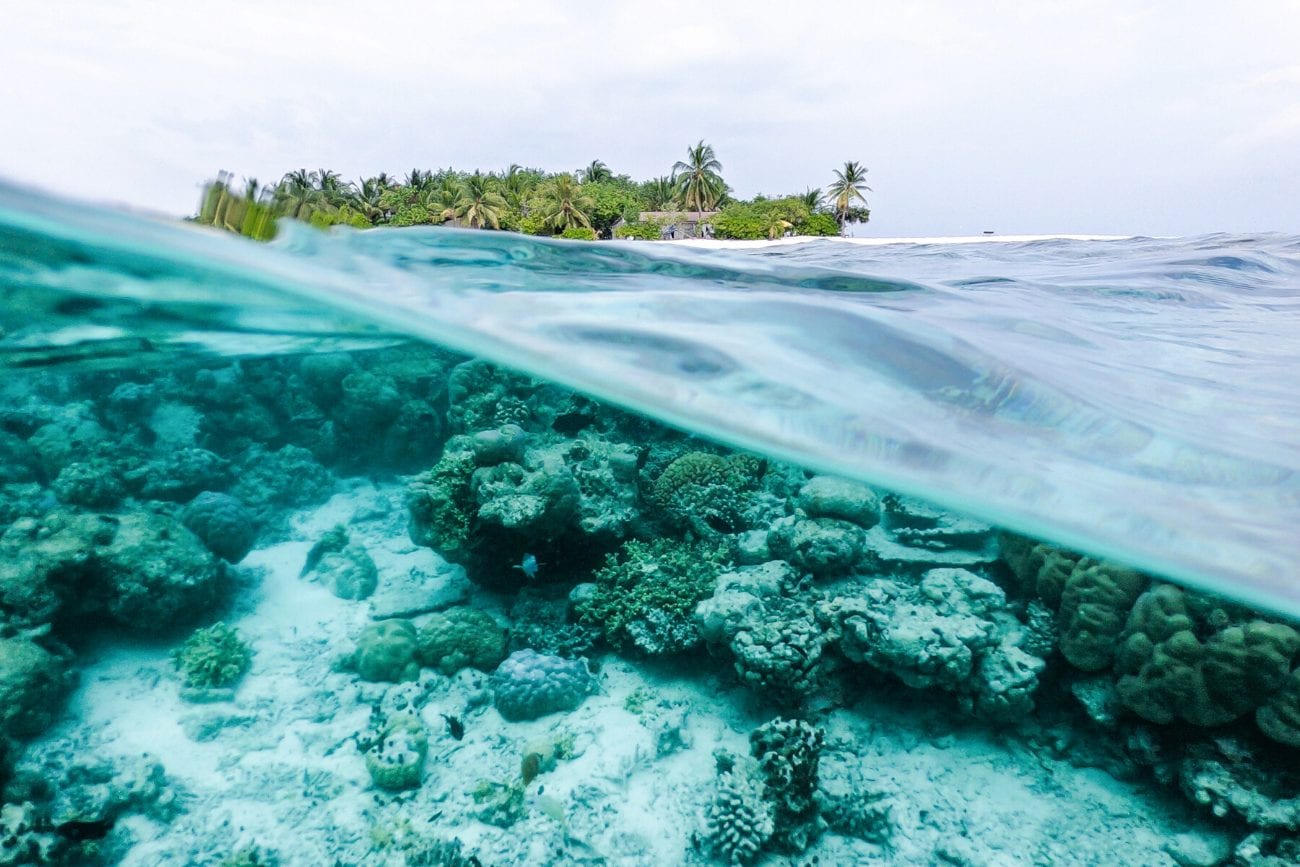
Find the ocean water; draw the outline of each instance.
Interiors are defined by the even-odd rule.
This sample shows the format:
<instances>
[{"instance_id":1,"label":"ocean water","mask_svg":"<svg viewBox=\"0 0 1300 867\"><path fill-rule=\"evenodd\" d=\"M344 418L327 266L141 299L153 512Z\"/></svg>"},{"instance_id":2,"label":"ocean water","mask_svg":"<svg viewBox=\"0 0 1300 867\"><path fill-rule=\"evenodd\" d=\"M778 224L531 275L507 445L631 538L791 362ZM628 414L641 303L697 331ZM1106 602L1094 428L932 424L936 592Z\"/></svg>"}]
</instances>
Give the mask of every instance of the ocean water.
<instances>
[{"instance_id":1,"label":"ocean water","mask_svg":"<svg viewBox=\"0 0 1300 867\"><path fill-rule=\"evenodd\" d=\"M102 210L0 185L0 782L4 785L0 864L55 864L1294 863L1300 850L1300 631L1300 535L1300 237L1278 236L867 245L838 240L706 250L671 245L550 242L501 233L429 229L322 232L290 225L267 246L179 223Z\"/></svg>"}]
</instances>

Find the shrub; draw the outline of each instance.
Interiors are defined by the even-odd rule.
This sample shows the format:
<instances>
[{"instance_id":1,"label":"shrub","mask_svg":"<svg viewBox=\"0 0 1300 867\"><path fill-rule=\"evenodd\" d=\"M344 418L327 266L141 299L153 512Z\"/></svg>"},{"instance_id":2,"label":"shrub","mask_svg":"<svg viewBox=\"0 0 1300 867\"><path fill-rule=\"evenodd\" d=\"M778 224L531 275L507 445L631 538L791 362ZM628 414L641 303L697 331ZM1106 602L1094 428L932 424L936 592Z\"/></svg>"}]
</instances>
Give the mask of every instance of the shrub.
<instances>
[{"instance_id":1,"label":"shrub","mask_svg":"<svg viewBox=\"0 0 1300 867\"><path fill-rule=\"evenodd\" d=\"M656 221L638 221L620 224L614 231L614 237L618 239L659 240L662 236L662 228Z\"/></svg>"},{"instance_id":2,"label":"shrub","mask_svg":"<svg viewBox=\"0 0 1300 867\"><path fill-rule=\"evenodd\" d=\"M596 233L593 229L584 227L571 227L566 229L561 233L560 237L565 239L580 240L596 240Z\"/></svg>"}]
</instances>

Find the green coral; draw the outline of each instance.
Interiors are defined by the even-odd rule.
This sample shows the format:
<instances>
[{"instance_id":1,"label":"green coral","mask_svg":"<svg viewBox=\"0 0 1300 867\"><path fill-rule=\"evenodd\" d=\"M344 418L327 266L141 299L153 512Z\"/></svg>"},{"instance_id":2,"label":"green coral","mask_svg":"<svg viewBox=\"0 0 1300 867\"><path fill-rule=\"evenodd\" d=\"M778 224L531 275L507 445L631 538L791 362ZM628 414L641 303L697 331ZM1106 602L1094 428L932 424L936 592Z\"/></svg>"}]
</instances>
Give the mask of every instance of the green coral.
<instances>
[{"instance_id":1,"label":"green coral","mask_svg":"<svg viewBox=\"0 0 1300 867\"><path fill-rule=\"evenodd\" d=\"M1124 630L1128 612L1146 585L1148 580L1138 572L1091 558L1083 558L1076 563L1062 589L1058 617L1061 653L1072 664L1085 671L1099 671L1109 667L1120 635Z\"/></svg>"},{"instance_id":2,"label":"green coral","mask_svg":"<svg viewBox=\"0 0 1300 867\"><path fill-rule=\"evenodd\" d=\"M476 467L474 453L468 448L456 448L457 442L449 442L443 456L433 468L415 477L407 488L407 503L411 518L409 533L414 544L437 548L449 557L467 548L476 507L473 501L471 480Z\"/></svg>"},{"instance_id":3,"label":"green coral","mask_svg":"<svg viewBox=\"0 0 1300 867\"><path fill-rule=\"evenodd\" d=\"M507 643L506 631L486 613L470 607L454 607L444 612L431 615L419 631L417 656L422 665L437 669L448 676L468 666L489 672L506 657Z\"/></svg>"},{"instance_id":4,"label":"green coral","mask_svg":"<svg viewBox=\"0 0 1300 867\"><path fill-rule=\"evenodd\" d=\"M409 620L392 619L369 625L359 636L356 649L350 660L352 666L364 680L375 682L402 682L418 679L419 668L416 658L418 643L417 629Z\"/></svg>"},{"instance_id":5,"label":"green coral","mask_svg":"<svg viewBox=\"0 0 1300 867\"><path fill-rule=\"evenodd\" d=\"M428 733L418 718L409 714L395 714L389 718L365 751L365 764L374 784L381 789L394 792L420 787L428 746Z\"/></svg>"},{"instance_id":6,"label":"green coral","mask_svg":"<svg viewBox=\"0 0 1300 867\"><path fill-rule=\"evenodd\" d=\"M728 548L724 545L685 542L661 538L650 541L630 540L621 545L620 552L608 556L604 567L597 572L595 589L576 606L580 621L598 626L612 645L624 649L635 648L652 656L682 651L699 644L700 638L692 619L696 605L711 594L719 573L728 560Z\"/></svg>"},{"instance_id":7,"label":"green coral","mask_svg":"<svg viewBox=\"0 0 1300 867\"><path fill-rule=\"evenodd\" d=\"M764 461L749 455L739 454L726 457L710 453L695 451L682 455L667 465L650 487L649 498L665 515L671 523L689 528L698 535L708 537L743 529L743 513L750 499L748 495L765 469Z\"/></svg>"},{"instance_id":8,"label":"green coral","mask_svg":"<svg viewBox=\"0 0 1300 867\"><path fill-rule=\"evenodd\" d=\"M1259 707L1284 685L1300 643L1300 634L1286 625L1256 620L1205 634L1208 625L1188 603L1188 594L1173 585L1160 585L1139 597L1130 614L1115 664L1120 676L1116 690L1121 703L1146 720L1164 724L1179 720L1203 727L1228 723Z\"/></svg>"},{"instance_id":9,"label":"green coral","mask_svg":"<svg viewBox=\"0 0 1300 867\"><path fill-rule=\"evenodd\" d=\"M202 690L228 688L234 686L247 671L251 663L252 651L248 644L241 639L237 630L220 621L209 627L197 629L172 655L173 663L181 675L185 688Z\"/></svg>"}]
</instances>

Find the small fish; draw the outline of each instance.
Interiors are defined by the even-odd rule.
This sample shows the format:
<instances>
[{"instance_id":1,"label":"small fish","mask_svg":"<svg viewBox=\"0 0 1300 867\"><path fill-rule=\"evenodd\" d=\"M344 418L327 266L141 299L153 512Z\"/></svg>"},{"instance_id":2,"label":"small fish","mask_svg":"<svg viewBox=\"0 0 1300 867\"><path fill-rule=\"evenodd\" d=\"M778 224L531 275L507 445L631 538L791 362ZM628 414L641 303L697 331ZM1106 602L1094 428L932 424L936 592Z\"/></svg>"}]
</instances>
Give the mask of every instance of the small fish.
<instances>
[{"instance_id":1,"label":"small fish","mask_svg":"<svg viewBox=\"0 0 1300 867\"><path fill-rule=\"evenodd\" d=\"M540 564L535 555L527 552L523 557L521 563L514 568L521 570L529 580L535 580L537 576Z\"/></svg>"},{"instance_id":2,"label":"small fish","mask_svg":"<svg viewBox=\"0 0 1300 867\"><path fill-rule=\"evenodd\" d=\"M458 717L441 713L441 715L447 725L448 732L453 739L459 742L463 738L465 731L463 722Z\"/></svg>"}]
</instances>

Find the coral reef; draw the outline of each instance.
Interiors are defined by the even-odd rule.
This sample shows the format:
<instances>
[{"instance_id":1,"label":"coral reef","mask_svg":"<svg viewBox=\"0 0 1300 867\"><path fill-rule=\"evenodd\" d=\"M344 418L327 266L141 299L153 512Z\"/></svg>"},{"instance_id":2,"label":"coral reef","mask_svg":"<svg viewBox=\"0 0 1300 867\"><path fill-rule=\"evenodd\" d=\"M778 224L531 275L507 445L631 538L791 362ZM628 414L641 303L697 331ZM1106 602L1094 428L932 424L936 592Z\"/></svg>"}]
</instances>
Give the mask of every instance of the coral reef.
<instances>
[{"instance_id":1,"label":"coral reef","mask_svg":"<svg viewBox=\"0 0 1300 867\"><path fill-rule=\"evenodd\" d=\"M394 714L388 718L363 750L366 767L376 787L393 792L416 788L421 785L428 746L428 733L418 718L409 714Z\"/></svg>"},{"instance_id":2,"label":"coral reef","mask_svg":"<svg viewBox=\"0 0 1300 867\"><path fill-rule=\"evenodd\" d=\"M45 730L55 718L64 697L76 682L69 670L69 653L65 650L52 652L29 638L0 638L0 738L34 736Z\"/></svg>"},{"instance_id":3,"label":"coral reef","mask_svg":"<svg viewBox=\"0 0 1300 867\"><path fill-rule=\"evenodd\" d=\"M392 682L397 683L416 679L419 675L419 666L416 660L418 645L417 629L412 622L402 619L391 619L367 626L357 639L355 651L347 662L365 680L375 682Z\"/></svg>"},{"instance_id":4,"label":"coral reef","mask_svg":"<svg viewBox=\"0 0 1300 867\"><path fill-rule=\"evenodd\" d=\"M430 615L419 628L417 656L422 665L439 670L446 675L451 675L463 668L471 667L486 671L496 668L506 656L507 640L506 631L487 614L477 609L460 606Z\"/></svg>"},{"instance_id":5,"label":"coral reef","mask_svg":"<svg viewBox=\"0 0 1300 867\"><path fill-rule=\"evenodd\" d=\"M500 664L491 679L494 705L503 718L513 722L532 720L553 713L575 710L596 687L584 661L545 655L526 649L513 653Z\"/></svg>"},{"instance_id":6,"label":"coral reef","mask_svg":"<svg viewBox=\"0 0 1300 867\"><path fill-rule=\"evenodd\" d=\"M220 621L210 626L196 630L172 655L174 665L181 676L184 689L182 694L194 700L208 691L226 689L234 686L248 670L252 659L252 650L240 637L237 630Z\"/></svg>"},{"instance_id":7,"label":"coral reef","mask_svg":"<svg viewBox=\"0 0 1300 867\"><path fill-rule=\"evenodd\" d=\"M686 651L699 644L700 637L692 619L697 604L711 593L719 572L728 558L727 547L708 543L690 543L661 538L646 542L631 540L624 543L619 554L609 556L604 567L596 573L595 588L574 606L580 621L599 627L613 646L656 656Z\"/></svg>"},{"instance_id":8,"label":"coral reef","mask_svg":"<svg viewBox=\"0 0 1300 867\"><path fill-rule=\"evenodd\" d=\"M257 536L257 529L254 517L238 499L227 494L205 491L192 499L181 514L182 523L196 535L214 554L231 563L239 563L253 547Z\"/></svg>"},{"instance_id":9,"label":"coral reef","mask_svg":"<svg viewBox=\"0 0 1300 867\"><path fill-rule=\"evenodd\" d=\"M709 850L723 862L730 865L747 865L755 862L772 837L775 829L775 806L767 799L764 783L753 762L732 760L730 768L719 773L716 793L706 812L705 833Z\"/></svg>"}]
</instances>

